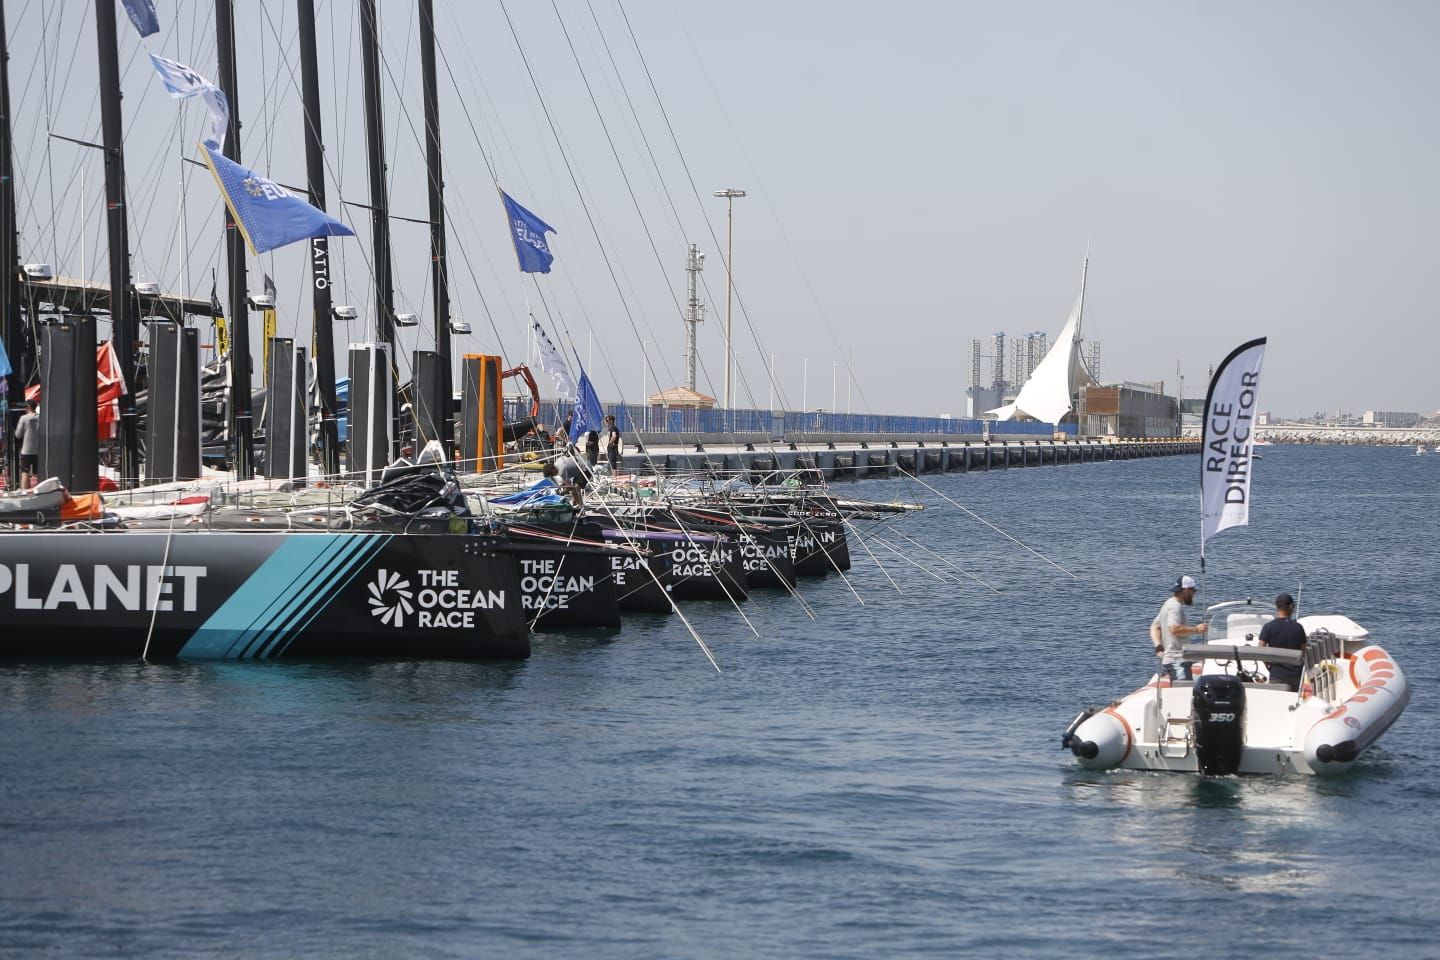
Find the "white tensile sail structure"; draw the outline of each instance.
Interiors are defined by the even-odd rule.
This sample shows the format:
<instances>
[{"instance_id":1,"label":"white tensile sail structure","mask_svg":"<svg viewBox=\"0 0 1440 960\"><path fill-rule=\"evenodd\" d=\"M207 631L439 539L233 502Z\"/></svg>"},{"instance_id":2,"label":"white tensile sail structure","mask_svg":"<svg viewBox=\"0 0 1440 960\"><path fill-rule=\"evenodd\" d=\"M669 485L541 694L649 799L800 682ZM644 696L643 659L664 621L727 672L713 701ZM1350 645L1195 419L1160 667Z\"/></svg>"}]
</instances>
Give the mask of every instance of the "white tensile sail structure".
<instances>
[{"instance_id":1,"label":"white tensile sail structure","mask_svg":"<svg viewBox=\"0 0 1440 960\"><path fill-rule=\"evenodd\" d=\"M1001 421L1014 419L1020 413L1042 422L1057 423L1072 409L1073 400L1080 386L1094 382L1081 357L1081 332L1088 261L1087 257L1082 268L1082 281L1079 295L1066 323L1053 345L1022 387L1014 402L990 411Z\"/></svg>"}]
</instances>

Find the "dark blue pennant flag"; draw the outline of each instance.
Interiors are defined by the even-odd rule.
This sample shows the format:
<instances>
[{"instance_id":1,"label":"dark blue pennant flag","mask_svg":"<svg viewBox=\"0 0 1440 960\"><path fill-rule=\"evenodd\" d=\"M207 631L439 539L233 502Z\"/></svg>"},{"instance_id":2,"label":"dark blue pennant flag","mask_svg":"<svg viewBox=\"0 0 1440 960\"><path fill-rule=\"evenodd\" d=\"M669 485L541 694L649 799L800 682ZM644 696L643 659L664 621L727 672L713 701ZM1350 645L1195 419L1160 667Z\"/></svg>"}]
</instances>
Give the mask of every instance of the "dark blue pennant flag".
<instances>
[{"instance_id":1,"label":"dark blue pennant flag","mask_svg":"<svg viewBox=\"0 0 1440 960\"><path fill-rule=\"evenodd\" d=\"M147 37L160 31L156 10L152 0L122 0L123 5L130 19L142 38Z\"/></svg>"},{"instance_id":2,"label":"dark blue pennant flag","mask_svg":"<svg viewBox=\"0 0 1440 960\"><path fill-rule=\"evenodd\" d=\"M548 273L553 259L545 235L545 233L559 233L533 213L516 202L502 190L501 192L521 272Z\"/></svg>"},{"instance_id":3,"label":"dark blue pennant flag","mask_svg":"<svg viewBox=\"0 0 1440 960\"><path fill-rule=\"evenodd\" d=\"M280 185L227 158L211 147L204 146L211 170L224 197L252 252L257 255L299 240L322 236L354 236L351 228L296 196Z\"/></svg>"},{"instance_id":4,"label":"dark blue pennant flag","mask_svg":"<svg viewBox=\"0 0 1440 960\"><path fill-rule=\"evenodd\" d=\"M603 427L603 411L599 399L582 366L572 414L569 440L572 445L576 443L578 437L591 430L600 431Z\"/></svg>"}]
</instances>

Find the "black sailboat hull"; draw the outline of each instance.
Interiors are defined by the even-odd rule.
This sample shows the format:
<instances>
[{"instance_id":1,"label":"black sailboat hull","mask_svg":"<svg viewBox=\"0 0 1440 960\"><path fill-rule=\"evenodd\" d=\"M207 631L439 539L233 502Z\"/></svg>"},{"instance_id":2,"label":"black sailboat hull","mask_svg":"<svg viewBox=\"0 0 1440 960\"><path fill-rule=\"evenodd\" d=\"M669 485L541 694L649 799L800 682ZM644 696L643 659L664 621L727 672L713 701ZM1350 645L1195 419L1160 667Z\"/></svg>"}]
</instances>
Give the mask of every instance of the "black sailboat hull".
<instances>
[{"instance_id":1,"label":"black sailboat hull","mask_svg":"<svg viewBox=\"0 0 1440 960\"><path fill-rule=\"evenodd\" d=\"M93 533L37 531L0 534L0 657L95 656L265 660L314 657L501 659L528 657L530 649L516 565L503 538L360 532L222 532L218 531Z\"/></svg>"},{"instance_id":2,"label":"black sailboat hull","mask_svg":"<svg viewBox=\"0 0 1440 960\"><path fill-rule=\"evenodd\" d=\"M851 562L844 524L840 522L809 520L794 528L791 537L795 555L795 571L799 576L815 577L850 569Z\"/></svg>"},{"instance_id":3,"label":"black sailboat hull","mask_svg":"<svg viewBox=\"0 0 1440 960\"><path fill-rule=\"evenodd\" d=\"M748 585L752 587L791 588L795 586L797 573L795 563L794 546L786 529L778 528L769 530L747 531L741 535L740 551Z\"/></svg>"},{"instance_id":4,"label":"black sailboat hull","mask_svg":"<svg viewBox=\"0 0 1440 960\"><path fill-rule=\"evenodd\" d=\"M515 544L511 546L518 571L522 605L535 630L587 628L620 628L622 624L619 600L614 579L611 575L609 551L577 545L551 547L534 544Z\"/></svg>"},{"instance_id":5,"label":"black sailboat hull","mask_svg":"<svg viewBox=\"0 0 1440 960\"><path fill-rule=\"evenodd\" d=\"M706 537L707 542L677 542L668 551L671 563L671 595L678 600L724 600L741 601L748 598L747 578L738 544L729 540Z\"/></svg>"},{"instance_id":6,"label":"black sailboat hull","mask_svg":"<svg viewBox=\"0 0 1440 960\"><path fill-rule=\"evenodd\" d=\"M610 557L611 574L614 579L621 611L625 613L670 613L674 610L669 591L673 561L669 553L653 552L644 555L634 554L617 554Z\"/></svg>"}]
</instances>

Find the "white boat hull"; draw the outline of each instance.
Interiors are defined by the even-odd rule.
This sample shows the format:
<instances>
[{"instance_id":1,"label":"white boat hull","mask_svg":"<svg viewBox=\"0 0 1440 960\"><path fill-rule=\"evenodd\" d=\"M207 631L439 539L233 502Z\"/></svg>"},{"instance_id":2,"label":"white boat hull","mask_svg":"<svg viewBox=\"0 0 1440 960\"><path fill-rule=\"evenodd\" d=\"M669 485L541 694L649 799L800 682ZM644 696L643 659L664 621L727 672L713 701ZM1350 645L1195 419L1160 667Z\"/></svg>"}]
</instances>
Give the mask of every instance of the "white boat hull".
<instances>
[{"instance_id":1,"label":"white boat hull","mask_svg":"<svg viewBox=\"0 0 1440 960\"><path fill-rule=\"evenodd\" d=\"M1392 657L1380 646L1368 643L1338 660L1321 663L1316 669L1334 674L1330 698L1265 682L1244 682L1244 708L1241 726L1242 744L1237 773L1336 775L1344 772L1398 719L1410 696L1404 675ZM1127 768L1201 773L1193 681L1172 685L1158 677L1109 706L1080 715L1065 739L1081 766L1091 769ZM1201 674L1234 674L1228 663L1205 661Z\"/></svg>"}]
</instances>

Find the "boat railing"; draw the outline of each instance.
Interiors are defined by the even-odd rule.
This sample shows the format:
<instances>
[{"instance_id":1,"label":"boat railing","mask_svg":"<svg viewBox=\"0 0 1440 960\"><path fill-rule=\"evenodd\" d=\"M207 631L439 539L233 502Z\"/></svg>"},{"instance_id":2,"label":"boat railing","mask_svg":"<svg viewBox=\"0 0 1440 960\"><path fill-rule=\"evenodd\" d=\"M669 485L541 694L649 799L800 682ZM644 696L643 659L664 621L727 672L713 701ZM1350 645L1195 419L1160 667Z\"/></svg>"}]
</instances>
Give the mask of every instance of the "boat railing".
<instances>
[{"instance_id":1,"label":"boat railing","mask_svg":"<svg viewBox=\"0 0 1440 960\"><path fill-rule=\"evenodd\" d=\"M1339 692L1340 663L1345 649L1343 639L1326 629L1321 628L1311 633L1307 638L1301 676L1311 682L1313 694L1332 704L1337 701Z\"/></svg>"}]
</instances>

